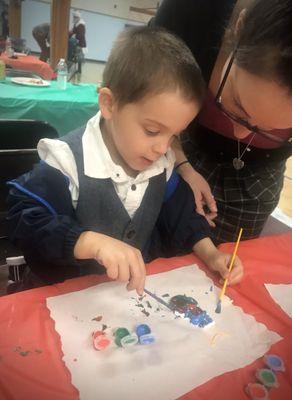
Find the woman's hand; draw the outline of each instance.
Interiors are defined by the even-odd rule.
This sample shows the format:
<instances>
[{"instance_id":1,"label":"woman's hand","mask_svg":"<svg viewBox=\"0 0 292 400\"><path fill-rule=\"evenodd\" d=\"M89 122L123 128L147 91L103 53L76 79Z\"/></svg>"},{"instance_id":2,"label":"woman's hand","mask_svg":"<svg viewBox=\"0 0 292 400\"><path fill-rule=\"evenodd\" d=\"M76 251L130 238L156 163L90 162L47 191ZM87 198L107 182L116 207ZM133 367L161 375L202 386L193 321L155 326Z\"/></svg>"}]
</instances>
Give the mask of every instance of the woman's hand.
<instances>
[{"instance_id":1,"label":"woman's hand","mask_svg":"<svg viewBox=\"0 0 292 400\"><path fill-rule=\"evenodd\" d=\"M137 249L121 241L102 234L90 231L86 231L81 234L74 248L74 256L78 259L87 259L91 258L95 259L106 268L107 277L122 282L128 282L127 289L131 290L135 289L139 295L143 294L146 272L145 265L140 251Z\"/></svg>"},{"instance_id":2,"label":"woman's hand","mask_svg":"<svg viewBox=\"0 0 292 400\"><path fill-rule=\"evenodd\" d=\"M191 188L194 194L196 207L196 211L200 214L204 216L207 220L210 226L215 227L213 220L217 215L217 207L209 185L202 175L194 170L190 163L185 163L178 167L177 171L188 184ZM209 212L205 213L204 206L208 206Z\"/></svg>"}]
</instances>

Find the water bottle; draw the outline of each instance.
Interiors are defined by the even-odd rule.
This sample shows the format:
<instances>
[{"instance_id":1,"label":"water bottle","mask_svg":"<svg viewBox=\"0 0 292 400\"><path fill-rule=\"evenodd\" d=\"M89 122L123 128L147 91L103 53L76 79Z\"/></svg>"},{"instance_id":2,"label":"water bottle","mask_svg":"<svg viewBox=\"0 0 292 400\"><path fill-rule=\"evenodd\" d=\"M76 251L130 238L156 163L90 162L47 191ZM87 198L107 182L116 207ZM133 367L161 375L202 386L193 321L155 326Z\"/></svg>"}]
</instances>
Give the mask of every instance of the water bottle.
<instances>
[{"instance_id":1,"label":"water bottle","mask_svg":"<svg viewBox=\"0 0 292 400\"><path fill-rule=\"evenodd\" d=\"M14 55L14 51L12 47L12 43L10 38L8 37L7 36L5 47L5 51L8 57L12 57Z\"/></svg>"},{"instance_id":2,"label":"water bottle","mask_svg":"<svg viewBox=\"0 0 292 400\"><path fill-rule=\"evenodd\" d=\"M4 61L0 59L0 82L3 81L5 81L6 72L5 69L5 65Z\"/></svg>"},{"instance_id":3,"label":"water bottle","mask_svg":"<svg viewBox=\"0 0 292 400\"><path fill-rule=\"evenodd\" d=\"M67 82L68 72L67 65L65 61L65 59L60 59L60 60L57 66L57 87L61 90L65 90L67 86Z\"/></svg>"}]
</instances>

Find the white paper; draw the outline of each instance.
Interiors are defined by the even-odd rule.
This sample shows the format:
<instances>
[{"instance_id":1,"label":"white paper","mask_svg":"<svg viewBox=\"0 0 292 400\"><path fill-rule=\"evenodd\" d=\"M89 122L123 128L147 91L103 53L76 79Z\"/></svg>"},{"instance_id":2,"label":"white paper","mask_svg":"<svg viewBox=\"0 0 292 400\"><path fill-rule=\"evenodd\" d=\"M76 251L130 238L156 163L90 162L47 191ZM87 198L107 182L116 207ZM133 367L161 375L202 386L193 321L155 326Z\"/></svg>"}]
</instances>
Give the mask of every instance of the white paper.
<instances>
[{"instance_id":1,"label":"white paper","mask_svg":"<svg viewBox=\"0 0 292 400\"><path fill-rule=\"evenodd\" d=\"M269 293L273 299L291 319L292 317L292 284L265 284L265 286Z\"/></svg>"},{"instance_id":2,"label":"white paper","mask_svg":"<svg viewBox=\"0 0 292 400\"><path fill-rule=\"evenodd\" d=\"M170 400L178 397L216 376L232 370L246 366L266 353L272 344L282 339L277 333L270 331L262 324L225 299L221 314L215 314L219 291L203 271L194 265L154 275L148 276L146 282L146 288L161 297L165 292L171 296L185 294L195 298L202 309L206 310L216 323L205 330L194 326L186 319L176 319L173 313L148 296L142 300L146 310L151 313L148 317L141 312L143 308L136 306L137 295L133 292L126 292L124 284L113 282L105 283L83 290L47 299L47 304L55 321L55 327L61 338L64 360L72 376L72 383L79 391L81 400ZM130 348L119 348L114 344L102 351L95 351L92 345L91 333L101 328L103 323L109 326L106 330L112 339L113 328L124 327L133 332L136 324L147 323L156 337L156 343L148 346L136 345ZM104 317L100 322L91 320L98 316Z\"/></svg>"}]
</instances>

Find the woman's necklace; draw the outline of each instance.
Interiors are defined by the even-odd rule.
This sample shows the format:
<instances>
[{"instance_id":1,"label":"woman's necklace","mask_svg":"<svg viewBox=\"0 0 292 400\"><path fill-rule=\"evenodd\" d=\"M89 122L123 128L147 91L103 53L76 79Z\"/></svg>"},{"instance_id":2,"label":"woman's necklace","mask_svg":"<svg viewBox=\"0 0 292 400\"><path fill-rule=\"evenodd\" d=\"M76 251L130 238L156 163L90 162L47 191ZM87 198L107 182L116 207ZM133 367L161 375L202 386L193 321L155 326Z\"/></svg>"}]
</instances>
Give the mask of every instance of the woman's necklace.
<instances>
[{"instance_id":1,"label":"woman's necklace","mask_svg":"<svg viewBox=\"0 0 292 400\"><path fill-rule=\"evenodd\" d=\"M241 141L237 140L237 150L238 156L233 159L233 166L235 169L236 170L241 170L244 166L245 164L242 158L245 153L249 148L248 147L252 141L256 133L254 132L251 138L241 154L240 153L240 142Z\"/></svg>"}]
</instances>

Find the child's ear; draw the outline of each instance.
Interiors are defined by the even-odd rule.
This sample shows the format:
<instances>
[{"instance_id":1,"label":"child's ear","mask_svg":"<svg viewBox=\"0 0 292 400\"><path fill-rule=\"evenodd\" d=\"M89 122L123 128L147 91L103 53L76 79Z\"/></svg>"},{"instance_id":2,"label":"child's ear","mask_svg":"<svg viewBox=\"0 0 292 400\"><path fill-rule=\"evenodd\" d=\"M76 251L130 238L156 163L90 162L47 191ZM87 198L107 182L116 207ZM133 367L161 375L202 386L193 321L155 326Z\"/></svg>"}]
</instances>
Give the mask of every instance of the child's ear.
<instances>
[{"instance_id":1,"label":"child's ear","mask_svg":"<svg viewBox=\"0 0 292 400\"><path fill-rule=\"evenodd\" d=\"M112 92L109 88L105 87L103 87L99 89L99 108L104 119L110 119L112 116L113 109L115 101L114 96Z\"/></svg>"}]
</instances>

